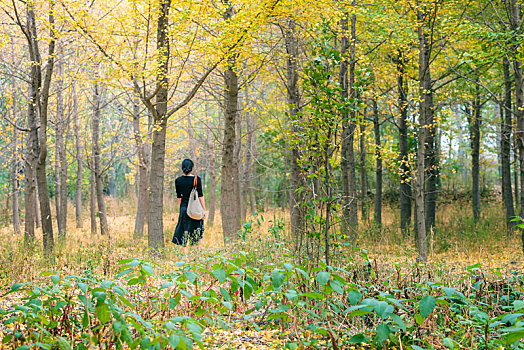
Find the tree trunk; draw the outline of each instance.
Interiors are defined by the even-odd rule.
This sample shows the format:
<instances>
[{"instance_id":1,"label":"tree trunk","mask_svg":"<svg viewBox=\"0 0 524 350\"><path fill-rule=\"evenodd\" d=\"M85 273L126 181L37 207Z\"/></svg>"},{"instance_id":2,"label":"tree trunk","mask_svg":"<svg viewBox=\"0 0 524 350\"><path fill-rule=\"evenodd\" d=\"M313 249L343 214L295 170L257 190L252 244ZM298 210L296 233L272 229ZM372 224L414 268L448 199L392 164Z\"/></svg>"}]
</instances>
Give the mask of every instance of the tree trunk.
<instances>
[{"instance_id":1,"label":"tree trunk","mask_svg":"<svg viewBox=\"0 0 524 350\"><path fill-rule=\"evenodd\" d=\"M398 100L398 105L400 117L399 120L399 137L400 183L400 217L401 229L404 235L409 229L411 221L412 203L411 170L409 165L408 144L408 102L407 98L408 88L406 77L405 65L406 59L402 51L399 50L397 61L397 78Z\"/></svg>"},{"instance_id":2,"label":"tree trunk","mask_svg":"<svg viewBox=\"0 0 524 350\"><path fill-rule=\"evenodd\" d=\"M20 205L19 201L20 193L20 159L18 146L19 138L18 129L13 126L12 153L11 178L12 188L12 214L13 230L15 234L19 234L21 232L20 219L19 210L20 212ZM13 98L13 120L17 120L15 116L16 98Z\"/></svg>"},{"instance_id":3,"label":"tree trunk","mask_svg":"<svg viewBox=\"0 0 524 350\"><path fill-rule=\"evenodd\" d=\"M516 133L519 156L520 174L520 178L521 182L524 177L524 98L523 71L522 62L519 57L514 57L513 65L515 88L515 111L517 122L517 126ZM520 12L518 0L509 0L510 26L515 35L521 32ZM524 188L521 183L519 196L520 198L520 217L524 217ZM515 44L513 52L518 53L521 43L521 41L515 36ZM524 229L522 232L522 237L523 251L524 249Z\"/></svg>"},{"instance_id":4,"label":"tree trunk","mask_svg":"<svg viewBox=\"0 0 524 350\"><path fill-rule=\"evenodd\" d=\"M502 191L504 204L506 211L506 221L508 229L511 229L515 226L516 222L510 221L515 217L515 213L511 181L511 162L510 158L511 148L511 136L513 123L512 118L512 99L511 95L512 91L510 71L510 62L505 56L503 60L504 82L504 104L501 109L501 117L503 117L501 132L501 153Z\"/></svg>"},{"instance_id":5,"label":"tree trunk","mask_svg":"<svg viewBox=\"0 0 524 350\"><path fill-rule=\"evenodd\" d=\"M244 195L245 193L245 186L243 174L244 172L245 164L246 163L242 162L243 156L242 131L242 124L243 114L239 110L236 114L236 136L234 156L238 165L239 178L236 182L238 189L240 204L240 213L241 223L244 223L246 220L246 211L247 209ZM242 102L241 99L238 103L239 108ZM240 99L240 96L237 97Z\"/></svg>"},{"instance_id":6,"label":"tree trunk","mask_svg":"<svg viewBox=\"0 0 524 350\"><path fill-rule=\"evenodd\" d=\"M207 145L208 161L209 183L209 199L207 204L208 214L207 221L210 226L212 226L214 222L215 218L216 204L216 181L215 158L214 149L212 141L212 135L211 126L212 125L208 124L207 133ZM206 102L206 114L209 115L209 109L208 102Z\"/></svg>"},{"instance_id":7,"label":"tree trunk","mask_svg":"<svg viewBox=\"0 0 524 350\"><path fill-rule=\"evenodd\" d=\"M97 233L97 229L96 218L97 214L96 195L96 178L94 168L94 157L92 157L91 171L90 184L90 223L91 233L94 235L98 234Z\"/></svg>"},{"instance_id":8,"label":"tree trunk","mask_svg":"<svg viewBox=\"0 0 524 350\"><path fill-rule=\"evenodd\" d=\"M41 215L40 203L39 196L38 188L38 184L36 176L36 159L35 162L34 172L35 190L35 204L34 202L35 210L35 222L36 228L41 228L42 224Z\"/></svg>"},{"instance_id":9,"label":"tree trunk","mask_svg":"<svg viewBox=\"0 0 524 350\"><path fill-rule=\"evenodd\" d=\"M426 142L428 142L428 129L432 120L432 99L430 69L430 54L426 37L424 31L424 15L420 9L417 12L418 28L419 50L419 87L420 101L418 143L416 166L417 168L415 188L415 196L417 216L417 234L418 260L422 262L427 262L426 214L425 195L425 174Z\"/></svg>"},{"instance_id":10,"label":"tree trunk","mask_svg":"<svg viewBox=\"0 0 524 350\"><path fill-rule=\"evenodd\" d=\"M361 211L362 221L368 221L368 205L367 196L368 188L367 184L366 161L365 133L366 126L363 120L360 125L360 171L361 193Z\"/></svg>"},{"instance_id":11,"label":"tree trunk","mask_svg":"<svg viewBox=\"0 0 524 350\"><path fill-rule=\"evenodd\" d=\"M470 133L470 138L472 162L472 207L474 219L476 221L480 219L480 185L479 181L480 171L480 129L481 121L480 88L477 83L475 95L472 105L472 111L468 108L466 108L466 113L468 118Z\"/></svg>"},{"instance_id":12,"label":"tree trunk","mask_svg":"<svg viewBox=\"0 0 524 350\"><path fill-rule=\"evenodd\" d=\"M77 166L76 179L75 202L75 208L76 228L83 228L82 215L82 195L83 163L82 159L83 147L82 142L80 136L80 125L78 107L78 102L76 88L76 84L77 83L73 82L72 87L73 110L74 124L74 133L76 149L76 158Z\"/></svg>"},{"instance_id":13,"label":"tree trunk","mask_svg":"<svg viewBox=\"0 0 524 350\"><path fill-rule=\"evenodd\" d=\"M168 118L167 114L168 92L169 82L168 78L169 46L168 28L169 22L169 11L171 4L171 0L161 0L158 20L157 33L157 49L159 53L158 62L158 69L156 79L156 105L154 117L153 138L151 152L150 187L149 205L148 226L148 245L150 249L157 250L162 250L164 246L163 215L164 175L166 131Z\"/></svg>"},{"instance_id":14,"label":"tree trunk","mask_svg":"<svg viewBox=\"0 0 524 350\"><path fill-rule=\"evenodd\" d=\"M380 129L379 116L378 105L376 99L373 99L373 113L374 135L375 139L376 173L376 191L374 201L374 219L377 225L380 227L382 226L382 188L383 176L382 159L381 144Z\"/></svg>"},{"instance_id":15,"label":"tree trunk","mask_svg":"<svg viewBox=\"0 0 524 350\"><path fill-rule=\"evenodd\" d=\"M51 1L48 14L50 33L48 43L48 57L45 65L46 69L44 79L42 72L43 63L40 54L34 8L34 3L30 2L26 3L27 21L27 26L18 23L27 40L31 68L30 79L30 92L28 120L31 131L28 144L32 149L28 153L28 174L36 174L36 179L42 224L44 255L49 256L54 249L53 231L46 172L47 144L47 116L49 93L53 70L55 43L56 39L53 10L54 1ZM26 202L26 214L29 207L34 201L33 193L34 186L29 184L29 201ZM34 241L34 230L26 224L26 239ZM28 217L31 217L30 208Z\"/></svg>"},{"instance_id":16,"label":"tree trunk","mask_svg":"<svg viewBox=\"0 0 524 350\"><path fill-rule=\"evenodd\" d=\"M228 243L235 239L241 227L241 198L238 184L239 180L239 167L235 156L236 130L236 126L238 110L238 76L234 69L236 64L234 57L230 57L225 73L224 71L225 95L224 136L222 162L221 207L223 233L225 242ZM233 9L231 5L224 14L224 20L229 21L233 15Z\"/></svg>"},{"instance_id":17,"label":"tree trunk","mask_svg":"<svg viewBox=\"0 0 524 350\"><path fill-rule=\"evenodd\" d=\"M149 200L149 176L150 156L149 137L145 143L142 138L142 134L140 126L140 107L139 92L135 92L135 95L133 99L133 129L138 158L138 180L137 203L137 211L135 219L134 234L135 237L141 237L144 233L144 227L148 210ZM148 128L149 131L150 126Z\"/></svg>"},{"instance_id":18,"label":"tree trunk","mask_svg":"<svg viewBox=\"0 0 524 350\"><path fill-rule=\"evenodd\" d=\"M109 234L103 190L101 159L100 135L101 93L98 82L95 82L94 88L93 103L94 108L92 122L92 140L94 169L96 189L97 206L98 206L97 216L99 217L101 235Z\"/></svg>"},{"instance_id":19,"label":"tree trunk","mask_svg":"<svg viewBox=\"0 0 524 350\"><path fill-rule=\"evenodd\" d=\"M287 102L289 106L289 114L291 121L291 134L294 135L298 131L293 119L296 119L300 109L300 97L298 83L299 76L298 71L298 62L299 44L296 32L296 24L294 20L290 19L283 31L285 47L287 55L286 66L286 76ZM299 252L302 242L302 234L304 227L304 214L302 208L300 207L301 203L300 189L303 185L300 166L299 165L299 151L297 145L292 145L291 150L289 153L290 159L290 216L291 234L295 243L295 250ZM256 177L256 163L253 170Z\"/></svg>"},{"instance_id":20,"label":"tree trunk","mask_svg":"<svg viewBox=\"0 0 524 350\"><path fill-rule=\"evenodd\" d=\"M341 168L342 174L344 206L343 213L343 230L348 232L353 239L357 239L358 217L358 210L354 151L354 134L356 127L356 113L353 109L349 119L347 110L343 110L342 115L343 123L341 153ZM354 88L355 76L355 52L356 30L356 15L351 15L351 38L349 43L345 33L348 31L348 24L347 19L350 15L346 14L340 21L341 27L341 31L345 34L341 36L341 56L347 55L347 50L350 49L349 70L349 82L348 79L348 62L345 60L340 63L339 82L341 90L341 101L347 101L350 94L352 98L356 97ZM355 5L355 1L353 1L353 6Z\"/></svg>"},{"instance_id":21,"label":"tree trunk","mask_svg":"<svg viewBox=\"0 0 524 350\"><path fill-rule=\"evenodd\" d=\"M55 163L56 191L55 195L58 232L59 239L65 238L66 232L67 210L67 157L64 137L66 126L66 120L64 114L63 85L63 75L64 73L63 64L59 59L57 66L58 79L57 84L57 96L56 119L55 123L56 131L56 135Z\"/></svg>"},{"instance_id":22,"label":"tree trunk","mask_svg":"<svg viewBox=\"0 0 524 350\"><path fill-rule=\"evenodd\" d=\"M254 135L256 131L255 128L255 114L251 112L251 109L247 108L248 112L246 114L247 141L246 150L245 164L244 181L244 186L246 193L244 197L244 202L247 208L248 196L249 198L249 208L252 215L256 210L254 201L253 190L253 184L252 180L253 170L252 172L254 157L254 150L255 146L254 141L255 140ZM246 99L245 97L246 103L248 105L250 100L249 97L248 91L247 87L245 91Z\"/></svg>"}]
</instances>

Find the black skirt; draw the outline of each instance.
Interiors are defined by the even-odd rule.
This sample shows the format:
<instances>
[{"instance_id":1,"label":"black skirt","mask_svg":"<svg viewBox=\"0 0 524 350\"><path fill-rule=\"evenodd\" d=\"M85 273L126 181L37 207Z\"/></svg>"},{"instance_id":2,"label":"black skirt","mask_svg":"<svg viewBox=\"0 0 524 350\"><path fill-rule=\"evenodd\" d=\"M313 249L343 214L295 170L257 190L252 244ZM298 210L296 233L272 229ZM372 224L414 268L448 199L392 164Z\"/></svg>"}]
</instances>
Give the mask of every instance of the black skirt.
<instances>
[{"instance_id":1,"label":"black skirt","mask_svg":"<svg viewBox=\"0 0 524 350\"><path fill-rule=\"evenodd\" d=\"M188 239L189 239L191 245L196 244L201 239L203 234L204 228L203 220L195 220L191 218L187 215L187 206L181 206L178 221L174 234L172 241L174 244L186 246Z\"/></svg>"}]
</instances>

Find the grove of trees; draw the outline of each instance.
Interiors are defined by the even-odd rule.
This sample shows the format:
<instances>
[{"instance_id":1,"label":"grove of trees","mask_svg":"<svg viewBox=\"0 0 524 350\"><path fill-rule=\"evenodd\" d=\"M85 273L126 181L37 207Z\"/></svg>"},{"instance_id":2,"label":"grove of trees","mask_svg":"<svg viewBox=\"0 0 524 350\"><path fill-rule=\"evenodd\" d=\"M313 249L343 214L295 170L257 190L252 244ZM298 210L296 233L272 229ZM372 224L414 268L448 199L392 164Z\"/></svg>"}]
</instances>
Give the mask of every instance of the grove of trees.
<instances>
[{"instance_id":1,"label":"grove of trees","mask_svg":"<svg viewBox=\"0 0 524 350\"><path fill-rule=\"evenodd\" d=\"M392 225L405 236L414 235L420 261L428 260L428 236L439 229L439 203L463 197L471 207L471 219L477 221L483 216L483 198L490 196L504 205L506 216L499 221L511 234L523 215L524 177L523 2L519 0L494 1L420 0L221 0L217 1L153 0L97 1L43 0L0 0L0 165L1 221L23 237L28 248L40 241L46 254L52 254L56 241L68 238L68 229L89 224L93 234L110 236L113 229L106 205L107 197L132 198L136 204L134 235L138 240L146 234L149 248L161 252L172 235L164 229L165 201L174 196L174 185L182 158L192 158L204 182L209 211L207 225L220 225L225 244L236 241L243 224L252 213L274 207L290 213L288 226L294 253L300 259L324 259L328 265L336 242L357 244L362 223L371 223L379 232L384 225ZM385 204L394 208L395 218L383 218ZM68 207L74 205L74 224L69 222Z\"/></svg>"}]
</instances>

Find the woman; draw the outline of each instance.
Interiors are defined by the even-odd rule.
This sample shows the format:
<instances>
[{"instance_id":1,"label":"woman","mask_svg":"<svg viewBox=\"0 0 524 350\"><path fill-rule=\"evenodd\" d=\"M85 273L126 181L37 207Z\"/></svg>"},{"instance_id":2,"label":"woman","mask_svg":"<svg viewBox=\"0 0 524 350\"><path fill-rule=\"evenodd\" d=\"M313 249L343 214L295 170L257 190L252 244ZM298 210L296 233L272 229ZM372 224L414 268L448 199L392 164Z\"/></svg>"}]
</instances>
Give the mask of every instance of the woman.
<instances>
[{"instance_id":1,"label":"woman","mask_svg":"<svg viewBox=\"0 0 524 350\"><path fill-rule=\"evenodd\" d=\"M197 176L197 189L199 200L204 210L204 218L201 220L194 220L187 215L187 210L190 194L193 188L195 175L191 175L194 164L190 159L185 159L182 163L182 169L183 175L179 177L175 180L175 184L180 211L178 221L172 241L174 244L185 246L189 241L192 245L197 243L202 237L204 229L203 220L206 215L206 209L203 195L201 178Z\"/></svg>"}]
</instances>

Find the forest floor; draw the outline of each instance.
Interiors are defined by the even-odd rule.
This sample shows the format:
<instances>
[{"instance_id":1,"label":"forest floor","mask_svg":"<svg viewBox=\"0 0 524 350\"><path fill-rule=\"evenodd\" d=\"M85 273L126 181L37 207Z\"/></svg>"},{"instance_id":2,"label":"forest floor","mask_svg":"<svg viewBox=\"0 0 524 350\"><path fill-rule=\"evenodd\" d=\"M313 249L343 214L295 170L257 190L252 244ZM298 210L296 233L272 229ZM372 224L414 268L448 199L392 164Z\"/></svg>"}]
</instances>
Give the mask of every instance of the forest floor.
<instances>
[{"instance_id":1,"label":"forest floor","mask_svg":"<svg viewBox=\"0 0 524 350\"><path fill-rule=\"evenodd\" d=\"M21 235L14 235L9 227L0 229L0 311L0 322L6 320L10 309L27 301L27 292L8 293L15 283L31 282L32 287L50 285L49 275L59 276L61 285L70 276L90 276L98 281L117 280L125 259L150 262L155 269L147 282L149 290L161 293L166 283L179 283L181 275L187 284L189 270L215 276L217 262L231 266L236 266L234 261L242 250L246 254L238 264L253 275L260 287L259 292L267 293L275 279L272 269L294 261L285 242L287 217L278 210L270 210L249 219L245 231L245 241L224 246L220 228L220 217L216 218L215 225L206 228L203 239L199 246L186 249L172 245L167 234L165 255L153 257L147 251L147 237L133 238L133 213L123 209L126 203L109 202L110 238L91 234L87 219L81 229L69 227L66 241L57 243L53 260L44 258L41 249L35 248L29 256L24 249ZM379 230L361 217L358 248L343 244L338 246L333 256L333 264L344 268L344 279L366 290L375 288L379 294L389 291L395 295L392 279L396 280L397 288L421 287L421 297L429 282L470 292L475 289L476 282L481 278L490 286L517 280L517 286L522 289L524 262L519 234L508 235L503 224L503 212L499 204L484 203L482 219L476 223L471 220L468 205L454 204L441 205L438 211L437 228L428 238L429 260L422 268L416 262L417 253L412 236L404 237L398 228L398 213L390 208L385 209L383 230ZM255 302L234 291L235 273L224 268L228 275L219 288L223 297L232 303L211 307L206 312L223 315L219 322L202 328L193 339L201 337L204 348L238 349L242 348L273 349L318 348L361 348L376 347L376 340L370 333L364 342L347 341L352 334L373 332L378 324L375 319L347 323L335 321L328 327L327 333L299 327L300 316L283 315L289 308L282 305L281 319L273 321L266 320L269 308L255 308ZM458 348L468 348L468 344L487 343L473 325L462 331L453 331L447 326L430 325L429 319L419 326L428 329L410 331L422 338L425 347L410 346L406 344L423 344L405 342L405 349L450 348L444 339L453 339ZM0 347L12 348L14 339L4 339L18 328L22 335L24 327L12 322L0 326L0 338L5 340ZM217 288L212 279L200 276L188 292L194 293ZM190 308L189 296L183 314L198 320L207 314ZM166 215L165 232L173 232L177 215ZM391 348L402 349L403 340L399 335L400 344L396 344L390 336ZM429 331L433 327L444 334L434 338ZM344 327L352 331L349 335L339 331ZM231 295L223 296L222 287L228 289ZM404 292L406 301L416 298ZM74 226L74 218L69 218L70 225ZM139 302L131 300L137 309ZM489 316L496 317L497 312L493 311ZM464 335L452 337L453 332Z\"/></svg>"}]
</instances>

